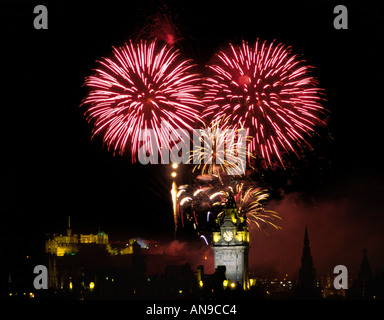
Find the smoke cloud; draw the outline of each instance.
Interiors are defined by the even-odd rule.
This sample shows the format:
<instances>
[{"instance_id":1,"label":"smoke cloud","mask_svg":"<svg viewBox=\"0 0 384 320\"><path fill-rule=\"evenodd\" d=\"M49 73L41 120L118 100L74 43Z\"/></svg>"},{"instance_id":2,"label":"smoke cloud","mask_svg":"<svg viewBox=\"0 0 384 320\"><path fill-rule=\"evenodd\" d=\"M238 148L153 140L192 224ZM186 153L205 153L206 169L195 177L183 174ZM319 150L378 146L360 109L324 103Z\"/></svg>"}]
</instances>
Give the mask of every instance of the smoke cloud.
<instances>
[{"instance_id":1,"label":"smoke cloud","mask_svg":"<svg viewBox=\"0 0 384 320\"><path fill-rule=\"evenodd\" d=\"M350 178L328 187L326 191L308 198L301 193L292 193L285 195L283 199L269 203L268 208L277 212L284 219L276 223L282 227L279 231L269 227L261 231L250 229L250 237L249 268L256 276L281 276L287 274L291 277L297 277L300 267L305 229L307 225L314 266L318 275L325 274L332 274L335 265L345 265L348 269L350 276L356 276L362 259L362 249L368 249L368 257L373 272L380 272L384 267L384 235L383 231L384 217L380 197L384 192L383 184L374 179ZM204 245L195 245L185 242L173 241L164 247L165 253L179 257L179 264L189 262L194 271L199 264L204 265L206 274L214 272L212 247Z\"/></svg>"},{"instance_id":2,"label":"smoke cloud","mask_svg":"<svg viewBox=\"0 0 384 320\"><path fill-rule=\"evenodd\" d=\"M284 220L280 223L283 229L279 230L268 230L269 234L251 231L250 270L263 274L266 270L279 275L286 274L293 275L297 274L300 267L305 228L307 225L314 266L318 274L332 273L335 266L341 264L347 267L350 275L357 274L362 258L362 252L364 248L368 249L368 257L372 270L378 272L384 268L384 216L380 198L384 191L383 184L374 179L369 180L359 178L345 180L328 189L329 193L314 197L309 200L304 200L300 193L290 193L281 200L270 204L270 208L279 213Z\"/></svg>"}]
</instances>

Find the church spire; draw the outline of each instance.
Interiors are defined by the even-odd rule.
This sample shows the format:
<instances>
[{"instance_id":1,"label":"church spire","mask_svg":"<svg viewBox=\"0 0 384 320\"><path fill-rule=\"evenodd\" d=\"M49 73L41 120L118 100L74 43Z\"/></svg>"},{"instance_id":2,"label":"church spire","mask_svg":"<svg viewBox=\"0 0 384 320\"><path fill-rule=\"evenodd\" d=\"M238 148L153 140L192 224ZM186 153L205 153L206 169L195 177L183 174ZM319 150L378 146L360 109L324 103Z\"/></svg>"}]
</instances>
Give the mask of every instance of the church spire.
<instances>
[{"instance_id":1,"label":"church spire","mask_svg":"<svg viewBox=\"0 0 384 320\"><path fill-rule=\"evenodd\" d=\"M309 238L308 233L307 226L305 227L304 244L302 258L301 260L302 264L302 269L309 271L313 269L313 261L310 249L309 242Z\"/></svg>"},{"instance_id":2,"label":"church spire","mask_svg":"<svg viewBox=\"0 0 384 320\"><path fill-rule=\"evenodd\" d=\"M309 240L307 226L306 224L305 229L304 242L304 246L310 247L309 246Z\"/></svg>"},{"instance_id":3,"label":"church spire","mask_svg":"<svg viewBox=\"0 0 384 320\"><path fill-rule=\"evenodd\" d=\"M363 252L363 258L360 267L358 275L359 280L362 281L370 281L372 278L372 273L369 261L368 260L367 253L367 249L364 249Z\"/></svg>"},{"instance_id":4,"label":"church spire","mask_svg":"<svg viewBox=\"0 0 384 320\"><path fill-rule=\"evenodd\" d=\"M298 293L300 297L305 298L313 298L317 296L317 292L315 284L315 273L316 275L315 269L313 266L313 261L309 244L308 229L306 225L305 230L304 239L303 243L304 243L302 256L301 261L301 267L299 270L299 291Z\"/></svg>"},{"instance_id":5,"label":"church spire","mask_svg":"<svg viewBox=\"0 0 384 320\"><path fill-rule=\"evenodd\" d=\"M353 298L361 298L368 299L373 297L374 284L373 281L373 276L369 261L367 255L367 249L363 249L363 256L358 273L358 276L354 283L350 293Z\"/></svg>"}]
</instances>

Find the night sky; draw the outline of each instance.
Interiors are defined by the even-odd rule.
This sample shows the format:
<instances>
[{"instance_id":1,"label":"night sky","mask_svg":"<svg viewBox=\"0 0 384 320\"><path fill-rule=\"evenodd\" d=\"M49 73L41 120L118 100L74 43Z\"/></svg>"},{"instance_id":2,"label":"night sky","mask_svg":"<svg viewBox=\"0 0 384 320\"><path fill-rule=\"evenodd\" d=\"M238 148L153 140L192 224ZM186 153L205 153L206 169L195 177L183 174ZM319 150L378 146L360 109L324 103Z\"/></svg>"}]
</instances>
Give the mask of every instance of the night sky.
<instances>
[{"instance_id":1,"label":"night sky","mask_svg":"<svg viewBox=\"0 0 384 320\"><path fill-rule=\"evenodd\" d=\"M77 4L64 1L18 3L1 6L1 69L2 169L1 234L9 243L9 259L20 253L42 251L45 233L64 233L68 214L75 233L97 232L99 227L115 239L141 235L145 237L173 239L173 219L171 209L169 167L132 165L129 156L115 157L104 148L100 138L91 139L91 127L83 116L85 109L78 107L88 91L82 85L99 58L110 56L112 46L118 46L137 35L164 2L158 1L134 1ZM299 267L305 225L308 225L310 241L315 266L322 272L331 272L335 265L344 264L357 272L364 248L368 248L368 256L374 271L384 267L384 204L382 108L382 48L383 34L382 17L374 5L345 3L349 12L348 30L335 30L333 24L335 2L303 3L278 5L269 1L236 2L192 1L166 1L167 5L183 39L177 44L183 57L192 59L203 67L218 49L231 42L266 40L285 43L316 69L312 71L326 92L327 128L319 128L319 136L312 141L314 152L301 161L290 159L297 169L265 174L272 190L279 190L268 204L283 216L282 231L268 230L269 236L263 234L253 235L250 263L255 270L295 271ZM48 30L35 30L33 26L33 7L44 3L48 9Z\"/></svg>"}]
</instances>

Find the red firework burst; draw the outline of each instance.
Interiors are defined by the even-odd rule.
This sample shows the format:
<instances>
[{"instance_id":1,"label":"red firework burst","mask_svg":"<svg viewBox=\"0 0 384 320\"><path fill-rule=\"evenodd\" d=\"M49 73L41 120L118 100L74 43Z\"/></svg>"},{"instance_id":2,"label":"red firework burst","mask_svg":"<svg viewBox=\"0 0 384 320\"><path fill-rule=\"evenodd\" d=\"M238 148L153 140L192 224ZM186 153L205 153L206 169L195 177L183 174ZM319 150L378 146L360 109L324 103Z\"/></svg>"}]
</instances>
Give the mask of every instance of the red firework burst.
<instances>
[{"instance_id":1,"label":"red firework burst","mask_svg":"<svg viewBox=\"0 0 384 320\"><path fill-rule=\"evenodd\" d=\"M176 129L193 129L192 125L198 119L201 103L196 95L201 89L198 84L200 80L199 76L191 72L192 65L190 61L178 59L179 54L177 50L164 46L160 46L156 41L135 43L130 42L119 48L113 48L113 57L101 59L99 68L95 70L95 74L86 79L85 85L91 88L90 92L82 103L89 106L85 114L88 121L94 123L93 136L102 132L104 141L110 149L122 155L127 147L131 150L132 162L136 162L136 154L140 147L140 135L147 130L152 128L158 153L161 147L161 141L166 141L170 134L180 137ZM162 123L167 125L166 130L162 127Z\"/></svg>"},{"instance_id":2,"label":"red firework burst","mask_svg":"<svg viewBox=\"0 0 384 320\"><path fill-rule=\"evenodd\" d=\"M154 15L150 16L147 20L145 25L139 34L140 38L148 39L152 40L155 39L163 41L169 46L173 46L182 39L177 25L172 18L171 14L166 5L161 10Z\"/></svg>"},{"instance_id":3,"label":"red firework burst","mask_svg":"<svg viewBox=\"0 0 384 320\"><path fill-rule=\"evenodd\" d=\"M208 106L204 112L204 117L215 122L221 121L236 129L242 127L247 129L247 134L253 138L247 144L248 152L265 160L267 164L271 165L274 158L278 159L282 165L282 153L289 151L294 151L294 146L301 145L302 140L306 143L304 135L314 131L313 127L321 121L318 116L324 110L320 103L322 90L317 87L318 81L308 74L309 68L303 60L299 60L297 55L293 55L290 48L285 45L258 41L251 47L244 40L241 46L230 45L228 50L219 52L215 58L215 62L208 66L212 74L205 82L206 90L204 101Z\"/></svg>"}]
</instances>

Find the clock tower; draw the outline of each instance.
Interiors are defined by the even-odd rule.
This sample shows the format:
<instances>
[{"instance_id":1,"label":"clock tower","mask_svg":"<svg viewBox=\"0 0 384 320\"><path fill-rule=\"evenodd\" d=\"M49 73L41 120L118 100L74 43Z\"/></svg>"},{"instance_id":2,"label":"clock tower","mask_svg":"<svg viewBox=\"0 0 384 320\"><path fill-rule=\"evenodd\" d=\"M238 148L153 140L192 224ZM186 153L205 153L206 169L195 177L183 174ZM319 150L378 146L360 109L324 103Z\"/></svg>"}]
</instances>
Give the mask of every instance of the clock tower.
<instances>
[{"instance_id":1,"label":"clock tower","mask_svg":"<svg viewBox=\"0 0 384 320\"><path fill-rule=\"evenodd\" d=\"M224 214L216 220L217 228L213 234L213 241L214 261L215 269L219 266L226 266L226 278L231 283L242 285L244 291L247 287L248 279L248 262L249 240L249 234L247 226L246 218L240 217L238 215L236 204L232 194L231 193L224 208Z\"/></svg>"}]
</instances>

